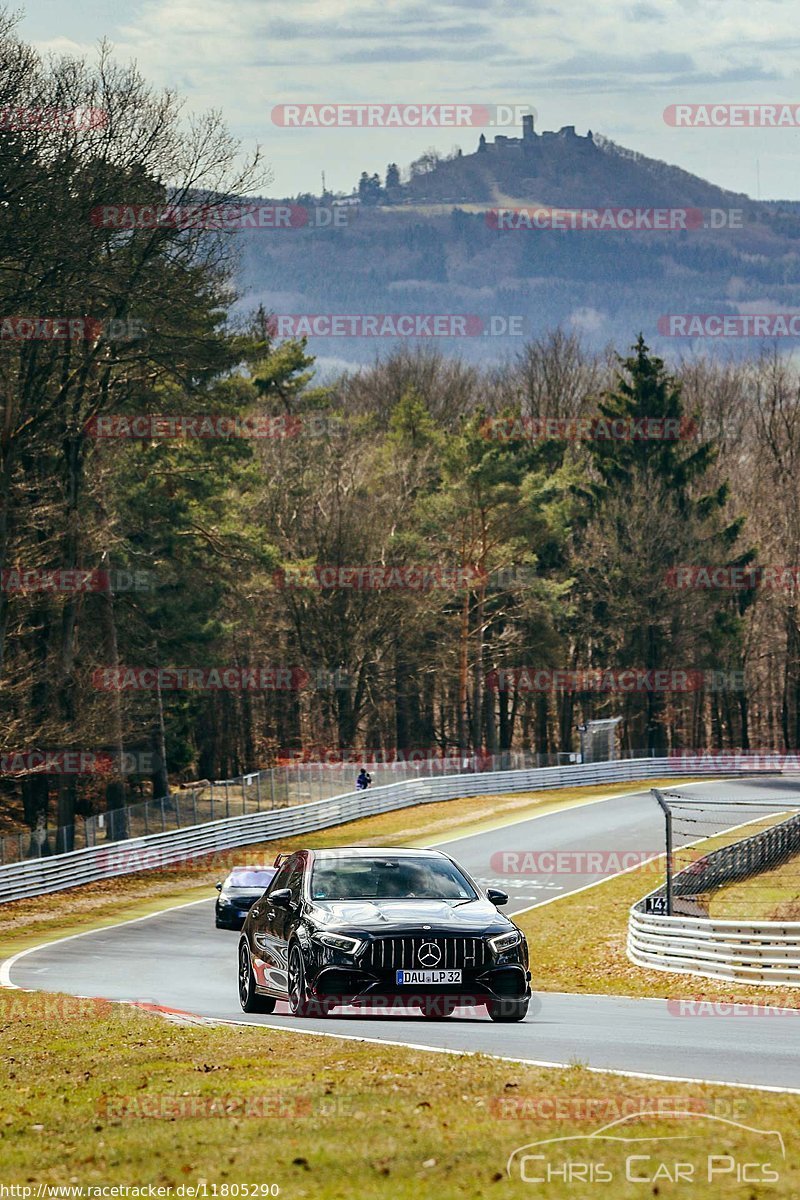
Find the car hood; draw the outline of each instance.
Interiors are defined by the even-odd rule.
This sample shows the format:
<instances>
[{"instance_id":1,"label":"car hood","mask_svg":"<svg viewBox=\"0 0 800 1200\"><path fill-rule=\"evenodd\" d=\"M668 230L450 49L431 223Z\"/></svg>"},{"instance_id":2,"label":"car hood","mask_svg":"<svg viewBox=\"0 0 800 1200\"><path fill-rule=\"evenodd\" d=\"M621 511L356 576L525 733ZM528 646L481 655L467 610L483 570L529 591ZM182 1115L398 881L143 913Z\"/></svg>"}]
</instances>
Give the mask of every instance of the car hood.
<instances>
[{"instance_id":1,"label":"car hood","mask_svg":"<svg viewBox=\"0 0 800 1200\"><path fill-rule=\"evenodd\" d=\"M410 928L423 934L429 932L443 932L449 935L486 932L489 928L505 927L509 923L490 901L484 900L453 902L434 900L385 899L381 900L313 901L314 916L321 926L342 926L375 934L390 934L394 932L408 932ZM430 931L423 929L425 925L431 926Z\"/></svg>"},{"instance_id":2,"label":"car hood","mask_svg":"<svg viewBox=\"0 0 800 1200\"><path fill-rule=\"evenodd\" d=\"M224 888L222 894L230 899L239 902L254 903L263 894L263 890L253 889L243 889L235 888Z\"/></svg>"}]
</instances>

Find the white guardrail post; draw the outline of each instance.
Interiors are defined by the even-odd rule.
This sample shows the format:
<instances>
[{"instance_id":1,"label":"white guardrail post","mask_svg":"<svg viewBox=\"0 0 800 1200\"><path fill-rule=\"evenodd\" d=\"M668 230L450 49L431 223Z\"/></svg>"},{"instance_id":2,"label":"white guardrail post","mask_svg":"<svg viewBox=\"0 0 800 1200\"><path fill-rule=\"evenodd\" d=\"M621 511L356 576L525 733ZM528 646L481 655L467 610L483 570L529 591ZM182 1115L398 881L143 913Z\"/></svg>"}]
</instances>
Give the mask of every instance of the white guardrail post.
<instances>
[{"instance_id":1,"label":"white guardrail post","mask_svg":"<svg viewBox=\"0 0 800 1200\"><path fill-rule=\"evenodd\" d=\"M0 865L0 903L74 887L82 884L189 861L218 851L313 832L365 817L422 803L449 800L484 794L544 790L552 788L686 776L742 774L742 769L720 770L713 760L688 766L678 758L619 759L600 763L418 778L307 803L267 809L117 842L107 841L69 852Z\"/></svg>"}]
</instances>

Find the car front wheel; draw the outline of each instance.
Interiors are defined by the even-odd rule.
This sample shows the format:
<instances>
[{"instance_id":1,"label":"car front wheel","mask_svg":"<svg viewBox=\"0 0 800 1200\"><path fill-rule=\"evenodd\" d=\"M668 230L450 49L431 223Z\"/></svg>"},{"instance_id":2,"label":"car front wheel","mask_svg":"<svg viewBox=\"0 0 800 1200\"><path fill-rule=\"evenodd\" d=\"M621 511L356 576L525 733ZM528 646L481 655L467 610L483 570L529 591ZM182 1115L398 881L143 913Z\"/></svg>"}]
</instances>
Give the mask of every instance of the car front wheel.
<instances>
[{"instance_id":1,"label":"car front wheel","mask_svg":"<svg viewBox=\"0 0 800 1200\"><path fill-rule=\"evenodd\" d=\"M488 1013L492 1021L500 1023L513 1023L522 1021L528 1012L529 998L521 1000L502 1000L490 1001L487 1005Z\"/></svg>"},{"instance_id":2,"label":"car front wheel","mask_svg":"<svg viewBox=\"0 0 800 1200\"><path fill-rule=\"evenodd\" d=\"M239 949L239 997L242 1010L247 1013L254 1013L269 1014L273 1013L276 1005L276 998L256 994L255 979L253 973L249 949L246 940L242 940Z\"/></svg>"},{"instance_id":3,"label":"car front wheel","mask_svg":"<svg viewBox=\"0 0 800 1200\"><path fill-rule=\"evenodd\" d=\"M324 1001L320 1001L310 998L308 994L305 964L302 951L299 945L295 944L290 950L288 968L288 986L289 1006L293 1015L300 1017L327 1016L332 1005Z\"/></svg>"}]
</instances>

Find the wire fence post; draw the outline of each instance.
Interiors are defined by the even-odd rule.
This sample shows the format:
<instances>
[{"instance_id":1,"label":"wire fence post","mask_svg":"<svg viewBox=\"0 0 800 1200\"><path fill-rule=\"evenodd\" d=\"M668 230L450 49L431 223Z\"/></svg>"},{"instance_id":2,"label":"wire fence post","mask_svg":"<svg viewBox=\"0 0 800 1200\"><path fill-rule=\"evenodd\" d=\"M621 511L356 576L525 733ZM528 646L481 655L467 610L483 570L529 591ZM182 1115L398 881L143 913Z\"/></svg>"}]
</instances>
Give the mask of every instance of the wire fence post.
<instances>
[{"instance_id":1,"label":"wire fence post","mask_svg":"<svg viewBox=\"0 0 800 1200\"><path fill-rule=\"evenodd\" d=\"M270 801L271 809L275 809L276 806L275 801L275 768L270 768L269 777L270 775Z\"/></svg>"},{"instance_id":2,"label":"wire fence post","mask_svg":"<svg viewBox=\"0 0 800 1200\"><path fill-rule=\"evenodd\" d=\"M659 789L652 789L652 793L655 797L665 816L666 871L666 891L667 915L673 915L673 883L672 879L673 867L672 812Z\"/></svg>"},{"instance_id":3,"label":"wire fence post","mask_svg":"<svg viewBox=\"0 0 800 1200\"><path fill-rule=\"evenodd\" d=\"M261 812L261 773L260 769L256 776L256 790L257 812Z\"/></svg>"}]
</instances>

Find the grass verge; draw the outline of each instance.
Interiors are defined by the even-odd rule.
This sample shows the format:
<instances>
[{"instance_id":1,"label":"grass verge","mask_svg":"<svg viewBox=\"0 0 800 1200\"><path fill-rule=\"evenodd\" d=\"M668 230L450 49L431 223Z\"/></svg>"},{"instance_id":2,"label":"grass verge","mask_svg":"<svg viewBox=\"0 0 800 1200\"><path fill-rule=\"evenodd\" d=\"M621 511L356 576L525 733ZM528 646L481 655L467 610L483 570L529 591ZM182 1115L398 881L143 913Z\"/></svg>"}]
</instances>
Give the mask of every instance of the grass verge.
<instances>
[{"instance_id":1,"label":"grass verge","mask_svg":"<svg viewBox=\"0 0 800 1200\"><path fill-rule=\"evenodd\" d=\"M710 915L718 919L800 921L800 856L796 856L773 870L718 890L710 899L709 908Z\"/></svg>"},{"instance_id":2,"label":"grass verge","mask_svg":"<svg viewBox=\"0 0 800 1200\"><path fill-rule=\"evenodd\" d=\"M532 1141L589 1134L625 1114L655 1111L658 1117L636 1119L626 1135L688 1139L634 1146L605 1142L545 1146L530 1170L563 1169L568 1157L611 1173L613 1198L686 1196L687 1183L668 1182L676 1161L692 1163L696 1173L690 1192L693 1197L726 1196L794 1195L800 1190L800 1163L782 1160L775 1138L741 1129L741 1125L788 1134L800 1124L800 1097L594 1074L578 1066L559 1071L464 1055L452 1056L266 1029L235 1027L184 1027L116 1005L93 1010L88 1002L38 993L4 992L0 1016L9 1083L0 1096L0 1151L4 1184L163 1186L173 1198L205 1183L207 1196L235 1196L234 1185L278 1185L281 1197L320 1200L410 1200L545 1195L554 1199L588 1194L589 1185L556 1177L544 1190L504 1175L511 1151ZM763 1174L766 1159L779 1174L780 1191L731 1185L732 1163L749 1163ZM640 1154L634 1174L648 1183L626 1181L626 1156ZM716 1177L707 1182L708 1156L720 1156Z\"/></svg>"}]
</instances>

